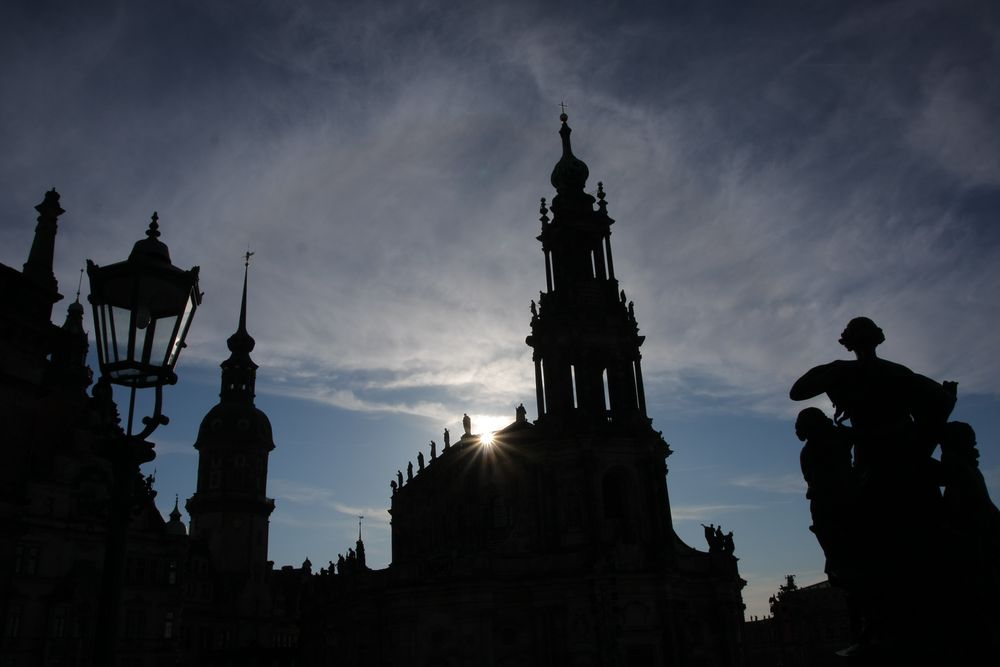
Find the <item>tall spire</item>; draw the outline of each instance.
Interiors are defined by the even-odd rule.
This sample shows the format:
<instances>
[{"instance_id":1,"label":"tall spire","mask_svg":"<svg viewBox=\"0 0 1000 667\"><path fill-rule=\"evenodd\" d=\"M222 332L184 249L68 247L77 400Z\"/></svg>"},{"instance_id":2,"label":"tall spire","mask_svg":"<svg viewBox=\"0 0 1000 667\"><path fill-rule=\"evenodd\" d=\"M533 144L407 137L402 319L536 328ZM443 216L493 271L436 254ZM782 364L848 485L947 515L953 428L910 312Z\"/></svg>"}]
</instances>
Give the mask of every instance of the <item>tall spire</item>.
<instances>
[{"instance_id":1,"label":"tall spire","mask_svg":"<svg viewBox=\"0 0 1000 667\"><path fill-rule=\"evenodd\" d=\"M254 254L248 250L244 257L244 278L239 320L237 330L227 339L227 345L231 353L230 357L222 363L222 390L220 395L224 399L239 399L252 401L254 396L255 373L257 366L250 357L250 352L255 348L255 339L248 333L246 324L247 314L248 270L250 257Z\"/></svg>"},{"instance_id":2,"label":"tall spire","mask_svg":"<svg viewBox=\"0 0 1000 667\"><path fill-rule=\"evenodd\" d=\"M255 341L249 334L246 327L247 301L247 291L249 259L255 253L249 251L244 255L245 263L245 270L240 313L237 331L227 340L227 344L234 357L237 355L245 356L248 360L250 352L254 349Z\"/></svg>"}]
</instances>

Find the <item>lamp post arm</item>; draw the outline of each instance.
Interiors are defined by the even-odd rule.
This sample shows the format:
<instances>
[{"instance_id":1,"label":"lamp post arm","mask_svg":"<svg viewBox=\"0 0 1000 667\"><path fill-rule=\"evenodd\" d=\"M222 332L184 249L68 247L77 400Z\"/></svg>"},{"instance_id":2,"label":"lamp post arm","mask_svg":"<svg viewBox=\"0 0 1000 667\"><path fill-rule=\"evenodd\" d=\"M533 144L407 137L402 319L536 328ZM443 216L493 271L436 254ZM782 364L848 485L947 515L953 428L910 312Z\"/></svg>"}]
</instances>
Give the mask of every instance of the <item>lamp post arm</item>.
<instances>
[{"instance_id":1,"label":"lamp post arm","mask_svg":"<svg viewBox=\"0 0 1000 667\"><path fill-rule=\"evenodd\" d=\"M143 441L160 425L165 425L169 423L169 418L162 414L162 385L155 385L155 391L153 412L152 416L144 417L141 420L144 426L143 430L137 434L132 435L130 432L128 437L139 441ZM129 431L131 430L132 418L132 412L134 408L134 403L130 403L129 420Z\"/></svg>"}]
</instances>

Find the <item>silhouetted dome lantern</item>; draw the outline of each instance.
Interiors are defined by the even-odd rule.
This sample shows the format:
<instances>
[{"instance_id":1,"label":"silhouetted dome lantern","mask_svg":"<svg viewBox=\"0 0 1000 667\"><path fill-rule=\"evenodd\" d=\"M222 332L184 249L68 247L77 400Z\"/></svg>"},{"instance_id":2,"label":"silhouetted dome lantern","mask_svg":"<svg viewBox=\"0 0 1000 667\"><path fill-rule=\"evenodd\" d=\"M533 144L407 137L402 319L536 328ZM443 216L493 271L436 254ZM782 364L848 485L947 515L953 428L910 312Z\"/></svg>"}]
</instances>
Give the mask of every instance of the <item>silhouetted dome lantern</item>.
<instances>
[{"instance_id":1,"label":"silhouetted dome lantern","mask_svg":"<svg viewBox=\"0 0 1000 667\"><path fill-rule=\"evenodd\" d=\"M570 139L571 129L567 124L568 116L564 112L559 116L562 123L559 133L562 141L562 156L553 169L550 179L552 186L557 189L558 194L571 194L583 191L589 176L589 169L585 163L573 154Z\"/></svg>"},{"instance_id":2,"label":"silhouetted dome lantern","mask_svg":"<svg viewBox=\"0 0 1000 667\"><path fill-rule=\"evenodd\" d=\"M102 267L87 259L87 270L91 287L89 299L93 307L100 372L111 382L133 388L159 387L177 382L173 370L185 340L194 313L201 301L198 282L199 266L186 271L171 264L167 246L159 240L158 217L155 211L145 238L137 242L127 260Z\"/></svg>"}]
</instances>

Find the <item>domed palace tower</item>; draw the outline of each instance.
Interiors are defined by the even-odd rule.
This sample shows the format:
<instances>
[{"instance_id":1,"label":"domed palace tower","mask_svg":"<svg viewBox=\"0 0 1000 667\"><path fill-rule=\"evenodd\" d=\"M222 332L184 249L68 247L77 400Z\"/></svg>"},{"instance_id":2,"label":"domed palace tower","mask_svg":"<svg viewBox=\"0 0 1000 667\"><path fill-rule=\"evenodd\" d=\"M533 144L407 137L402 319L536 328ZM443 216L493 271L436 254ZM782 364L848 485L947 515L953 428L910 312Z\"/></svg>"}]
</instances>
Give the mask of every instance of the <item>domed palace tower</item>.
<instances>
[{"instance_id":1,"label":"domed palace tower","mask_svg":"<svg viewBox=\"0 0 1000 667\"><path fill-rule=\"evenodd\" d=\"M200 452L196 493L185 504L191 518L191 537L206 542L214 565L219 571L249 574L256 578L266 571L269 517L274 508L274 500L265 496L269 452L275 448L269 418L254 404L256 365L249 356L256 343L246 330L248 252L238 329L227 341L231 356L221 364L222 372L220 400L202 420L195 447Z\"/></svg>"}]
</instances>

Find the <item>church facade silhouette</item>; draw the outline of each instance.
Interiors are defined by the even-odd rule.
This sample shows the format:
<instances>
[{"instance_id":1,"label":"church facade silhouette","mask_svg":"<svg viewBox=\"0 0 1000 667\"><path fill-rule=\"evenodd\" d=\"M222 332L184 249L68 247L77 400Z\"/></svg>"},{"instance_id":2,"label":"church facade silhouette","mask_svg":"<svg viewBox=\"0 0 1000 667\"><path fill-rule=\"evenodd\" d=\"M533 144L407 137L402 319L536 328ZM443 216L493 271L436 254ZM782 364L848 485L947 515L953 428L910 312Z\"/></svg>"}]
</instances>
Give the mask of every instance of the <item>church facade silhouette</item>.
<instances>
[{"instance_id":1,"label":"church facade silhouette","mask_svg":"<svg viewBox=\"0 0 1000 667\"><path fill-rule=\"evenodd\" d=\"M311 563L277 569L267 559L268 520L275 503L266 495L268 453L275 447L269 419L255 404L254 340L248 332L246 274L237 329L227 342L232 355L222 363L220 401L203 418L195 445L199 456L196 493L185 504L192 525L188 534L177 505L165 521L154 505L154 481L136 476L117 652L119 665L742 665L743 586L731 548L700 552L682 543L673 529L666 478L670 448L646 413L637 316L615 276L606 193L599 182L596 197L585 192L589 167L573 154L565 113L560 131L563 152L550 177L557 195L539 208L546 288L531 306L529 345L533 350L538 418L532 423L521 406L510 425L493 434L449 434L391 484L392 563L385 569L368 568L361 534L345 559L313 573ZM0 265L0 420L6 450L0 490L0 619L0 665L90 665L111 475L102 453L101 409L85 391L90 382L82 305L73 303L61 328L49 321L59 296L51 265L60 206L53 190L40 205L34 244L23 271Z\"/></svg>"}]
</instances>

